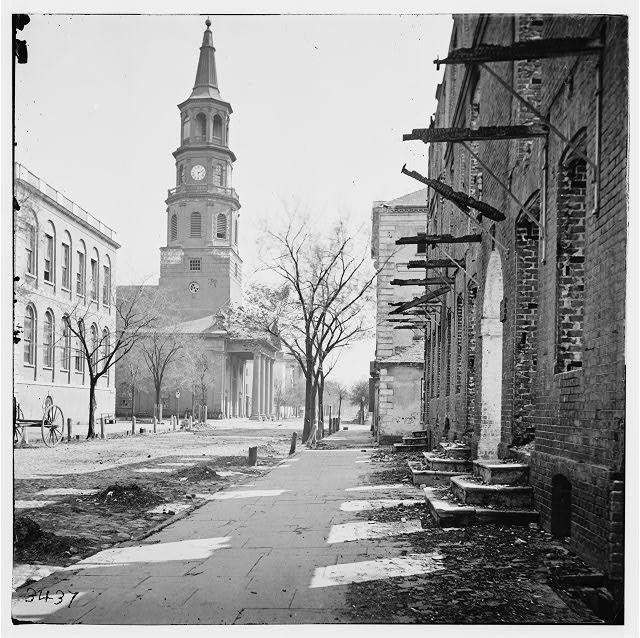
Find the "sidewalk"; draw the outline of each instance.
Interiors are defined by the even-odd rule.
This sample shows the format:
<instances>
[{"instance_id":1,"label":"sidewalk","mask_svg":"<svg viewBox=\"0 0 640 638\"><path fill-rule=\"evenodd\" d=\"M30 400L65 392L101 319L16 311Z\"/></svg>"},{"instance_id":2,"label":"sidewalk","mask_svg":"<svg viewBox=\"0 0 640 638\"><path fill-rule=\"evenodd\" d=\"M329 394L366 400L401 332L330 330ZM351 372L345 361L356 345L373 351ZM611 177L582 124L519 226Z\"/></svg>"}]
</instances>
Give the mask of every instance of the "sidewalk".
<instances>
[{"instance_id":1,"label":"sidewalk","mask_svg":"<svg viewBox=\"0 0 640 638\"><path fill-rule=\"evenodd\" d=\"M253 483L210 495L210 503L136 545L130 543L100 553L14 593L13 618L31 622L101 624L254 624L370 622L376 612L386 622L428 622L417 609L404 603L389 616L385 610L394 596L376 597L375 592L390 588L428 603L436 598L423 592L426 586L437 590L457 574L445 565L443 551L452 532L427 527L419 516L425 505L418 489L406 482L380 482L390 471L380 471L368 426L351 426L348 432L342 431L326 439L332 446L342 443L341 449L302 450ZM555 615L553 622L581 621L547 585L518 580L516 585L539 602L524 623ZM374 516L387 511L379 509L403 503L396 521ZM411 536L423 538L428 547L417 552ZM372 589L364 600L356 587L369 584ZM482 577L483 565L476 570Z\"/></svg>"}]
</instances>

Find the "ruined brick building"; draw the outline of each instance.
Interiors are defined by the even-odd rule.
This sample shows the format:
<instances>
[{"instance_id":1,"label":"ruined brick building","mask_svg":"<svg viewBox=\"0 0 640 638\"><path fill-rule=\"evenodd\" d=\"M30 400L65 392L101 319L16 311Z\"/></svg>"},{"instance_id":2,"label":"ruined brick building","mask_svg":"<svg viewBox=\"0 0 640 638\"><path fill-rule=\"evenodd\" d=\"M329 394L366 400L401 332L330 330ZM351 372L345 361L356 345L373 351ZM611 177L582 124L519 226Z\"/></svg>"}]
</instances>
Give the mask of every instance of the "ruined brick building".
<instances>
[{"instance_id":1,"label":"ruined brick building","mask_svg":"<svg viewBox=\"0 0 640 638\"><path fill-rule=\"evenodd\" d=\"M450 268L425 268L426 278L440 275L455 280L440 294L427 284L422 301L398 309L423 308L426 322L424 426L432 444L445 438L469 440L473 458L502 459L515 456L528 460L536 507L544 528L559 536L570 536L572 549L612 577L621 577L623 567L624 435L625 401L625 322L628 62L627 19L615 16L455 15L449 55L437 94L438 106L430 128L413 130L405 139L430 143L428 177L441 182L429 190L427 236L407 238L407 242L427 242L426 260L449 259ZM528 47L530 58L517 53ZM480 202L489 205L484 214Z\"/></svg>"}]
</instances>

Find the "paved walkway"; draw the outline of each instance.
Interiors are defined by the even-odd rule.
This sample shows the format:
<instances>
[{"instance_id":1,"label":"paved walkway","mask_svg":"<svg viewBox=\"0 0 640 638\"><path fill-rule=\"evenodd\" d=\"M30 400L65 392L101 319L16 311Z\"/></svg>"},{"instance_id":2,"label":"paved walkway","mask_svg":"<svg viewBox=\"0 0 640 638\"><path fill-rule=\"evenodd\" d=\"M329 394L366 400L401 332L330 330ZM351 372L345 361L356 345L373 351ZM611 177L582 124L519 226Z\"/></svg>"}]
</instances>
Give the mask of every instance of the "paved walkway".
<instances>
[{"instance_id":1,"label":"paved walkway","mask_svg":"<svg viewBox=\"0 0 640 638\"><path fill-rule=\"evenodd\" d=\"M366 499L420 499L414 486L366 486L372 465L366 461L373 447L367 426L335 434L335 444L342 443L344 450L303 450L254 483L211 495L211 502L138 545L108 549L36 583L33 589L21 588L16 592L13 605L13 618L34 622L104 624L229 623L325 623L345 621L347 583L380 577L381 571L409 569L412 574L438 569L430 556L417 561L408 557L400 558L408 564L397 566L388 559L402 556L403 538L379 523L367 526L362 520L355 521L352 512L376 505ZM409 526L400 532L416 532Z\"/></svg>"}]
</instances>

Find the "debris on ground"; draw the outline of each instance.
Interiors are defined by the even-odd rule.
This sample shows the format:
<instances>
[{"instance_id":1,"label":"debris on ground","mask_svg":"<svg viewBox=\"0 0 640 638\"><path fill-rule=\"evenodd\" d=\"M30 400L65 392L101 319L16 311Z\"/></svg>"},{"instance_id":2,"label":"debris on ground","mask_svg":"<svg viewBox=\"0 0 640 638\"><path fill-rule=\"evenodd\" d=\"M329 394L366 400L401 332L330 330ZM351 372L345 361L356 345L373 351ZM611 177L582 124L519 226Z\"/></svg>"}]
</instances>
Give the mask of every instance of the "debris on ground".
<instances>
[{"instance_id":1,"label":"debris on ground","mask_svg":"<svg viewBox=\"0 0 640 638\"><path fill-rule=\"evenodd\" d=\"M122 484L116 483L106 487L97 494L89 497L89 500L105 505L116 507L145 507L159 504L165 500L157 494L141 487L136 483Z\"/></svg>"}]
</instances>

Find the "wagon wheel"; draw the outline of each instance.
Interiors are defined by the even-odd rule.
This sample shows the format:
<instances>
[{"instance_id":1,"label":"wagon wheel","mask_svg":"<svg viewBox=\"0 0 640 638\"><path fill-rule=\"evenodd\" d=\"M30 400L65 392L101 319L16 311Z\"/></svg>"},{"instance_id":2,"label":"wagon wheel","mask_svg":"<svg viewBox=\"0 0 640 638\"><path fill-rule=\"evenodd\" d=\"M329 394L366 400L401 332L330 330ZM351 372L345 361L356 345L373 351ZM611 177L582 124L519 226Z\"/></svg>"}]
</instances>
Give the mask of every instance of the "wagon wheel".
<instances>
[{"instance_id":1,"label":"wagon wheel","mask_svg":"<svg viewBox=\"0 0 640 638\"><path fill-rule=\"evenodd\" d=\"M64 421L63 413L59 407L55 405L50 405L45 411L43 416L41 428L42 438L44 442L48 447L52 447L60 443L63 437Z\"/></svg>"},{"instance_id":2,"label":"wagon wheel","mask_svg":"<svg viewBox=\"0 0 640 638\"><path fill-rule=\"evenodd\" d=\"M24 421L24 416L20 405L14 397L14 421L13 438L14 446L19 444L23 438L23 433L24 425L20 422Z\"/></svg>"}]
</instances>

